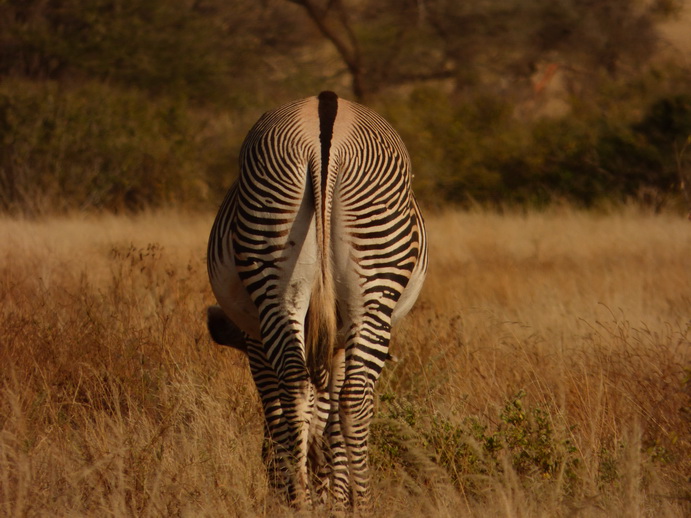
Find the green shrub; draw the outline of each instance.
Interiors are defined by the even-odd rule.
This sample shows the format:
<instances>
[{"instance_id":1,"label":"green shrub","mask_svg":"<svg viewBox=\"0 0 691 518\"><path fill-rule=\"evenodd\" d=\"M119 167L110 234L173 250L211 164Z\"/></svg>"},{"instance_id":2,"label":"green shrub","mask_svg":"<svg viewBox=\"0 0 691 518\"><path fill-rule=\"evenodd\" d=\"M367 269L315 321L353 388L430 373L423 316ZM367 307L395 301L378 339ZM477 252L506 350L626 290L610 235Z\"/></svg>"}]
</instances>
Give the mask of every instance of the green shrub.
<instances>
[{"instance_id":1,"label":"green shrub","mask_svg":"<svg viewBox=\"0 0 691 518\"><path fill-rule=\"evenodd\" d=\"M97 83L88 83L71 89L56 83L35 83L16 81L0 85L0 210L29 213L56 212L79 209L137 210L171 203L186 204L195 203L206 195L207 171L222 161L230 171L234 158L221 155L219 149L204 149L205 141L200 140L203 128L180 103L161 98L154 100L134 90L124 90Z\"/></svg>"},{"instance_id":2,"label":"green shrub","mask_svg":"<svg viewBox=\"0 0 691 518\"><path fill-rule=\"evenodd\" d=\"M400 133L412 156L416 194L428 204L434 205L447 202L466 204L471 201L490 202L498 198L501 192L502 179L497 164L518 153L524 141L511 114L512 107L501 99L490 95L477 95L466 102L456 102L441 90L428 88L420 88L413 91L408 100L390 101L380 109Z\"/></svg>"},{"instance_id":3,"label":"green shrub","mask_svg":"<svg viewBox=\"0 0 691 518\"><path fill-rule=\"evenodd\" d=\"M442 469L453 483L464 490L479 494L485 489L487 481L510 468L525 485L532 480L547 481L558 480L566 490L572 490L578 482L579 458L565 423L557 421L549 411L538 406L526 406L523 401L526 394L522 390L507 400L496 419L483 419L477 416L469 416L457 423L442 415L425 413L424 409L390 395L384 395L381 399L385 411L381 411L372 428L372 462L381 469L416 468L423 463L421 451L425 451L427 461Z\"/></svg>"},{"instance_id":4,"label":"green shrub","mask_svg":"<svg viewBox=\"0 0 691 518\"><path fill-rule=\"evenodd\" d=\"M437 454L440 463L449 473L457 484L477 490L477 475L493 475L503 471L506 461L520 477L529 478L535 476L546 478L556 477L563 468L567 480L575 480L578 461L576 451L565 430L555 430L552 417L547 411L539 407L525 407L522 400L526 394L521 391L507 401L499 415L499 419L493 427L484 424L476 417L467 417L459 427L440 416L435 416L427 436L427 441Z\"/></svg>"},{"instance_id":5,"label":"green shrub","mask_svg":"<svg viewBox=\"0 0 691 518\"><path fill-rule=\"evenodd\" d=\"M63 0L52 2L25 0L21 2L7 2L3 7L4 36L1 46L7 50L0 53L0 75L17 74L39 80L46 79L73 81L81 81L84 77L139 89L157 95L168 95L204 102L225 100L229 95L228 88L239 68L245 65L249 48L227 31L231 28L222 2L184 3L161 0L89 0ZM235 6L234 19L242 22L244 13Z\"/></svg>"},{"instance_id":6,"label":"green shrub","mask_svg":"<svg viewBox=\"0 0 691 518\"><path fill-rule=\"evenodd\" d=\"M655 204L658 208L671 197L678 195L680 151L691 133L691 102L688 96L670 94L654 101L637 100L637 106L627 108L629 112L642 111L644 116L634 117L617 112L608 113L592 110L574 111L562 116L520 120L513 114L513 107L496 96L477 94L458 101L438 90L420 88L412 92L407 103L389 101L382 109L402 135L412 155L417 195L429 204L451 203L465 205L478 202L485 205L513 204L541 206L557 200L589 208L603 201L621 201L636 199Z\"/></svg>"}]
</instances>

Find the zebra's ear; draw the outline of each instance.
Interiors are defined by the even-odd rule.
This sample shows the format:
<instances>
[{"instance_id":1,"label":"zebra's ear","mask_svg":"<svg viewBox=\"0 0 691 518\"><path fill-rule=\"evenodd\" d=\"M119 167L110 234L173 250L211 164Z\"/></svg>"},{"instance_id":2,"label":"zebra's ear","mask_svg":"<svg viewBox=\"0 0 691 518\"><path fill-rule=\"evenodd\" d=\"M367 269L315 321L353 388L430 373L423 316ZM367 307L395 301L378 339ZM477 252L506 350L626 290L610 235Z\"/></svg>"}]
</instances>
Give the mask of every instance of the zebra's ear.
<instances>
[{"instance_id":1,"label":"zebra's ear","mask_svg":"<svg viewBox=\"0 0 691 518\"><path fill-rule=\"evenodd\" d=\"M212 339L218 344L231 347L246 353L247 349L244 333L232 322L218 305L207 307L207 326Z\"/></svg>"}]
</instances>

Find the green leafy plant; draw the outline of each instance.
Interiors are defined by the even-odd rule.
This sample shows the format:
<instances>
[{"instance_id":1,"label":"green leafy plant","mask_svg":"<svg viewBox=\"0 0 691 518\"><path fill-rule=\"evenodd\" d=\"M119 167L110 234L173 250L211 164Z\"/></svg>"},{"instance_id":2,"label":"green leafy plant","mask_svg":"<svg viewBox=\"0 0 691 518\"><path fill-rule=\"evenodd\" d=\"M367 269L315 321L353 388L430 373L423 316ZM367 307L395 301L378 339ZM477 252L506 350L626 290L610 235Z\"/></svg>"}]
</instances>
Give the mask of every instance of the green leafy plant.
<instances>
[{"instance_id":1,"label":"green leafy plant","mask_svg":"<svg viewBox=\"0 0 691 518\"><path fill-rule=\"evenodd\" d=\"M524 403L526 392L520 391L506 401L499 413L498 420L488 423L476 416L468 416L458 425L440 414L427 415L419 408L406 401L397 401L395 397L389 394L381 398L389 411L382 414L373 426L374 454L375 463L384 468L408 464L411 451L423 449L436 465L444 470L453 483L471 492L481 492L488 477L503 473L508 467L526 482L537 476L540 480L548 480L563 473L568 484L576 481L579 460L568 433L563 424L561 430L555 428L553 416L546 410L538 406L529 406Z\"/></svg>"}]
</instances>

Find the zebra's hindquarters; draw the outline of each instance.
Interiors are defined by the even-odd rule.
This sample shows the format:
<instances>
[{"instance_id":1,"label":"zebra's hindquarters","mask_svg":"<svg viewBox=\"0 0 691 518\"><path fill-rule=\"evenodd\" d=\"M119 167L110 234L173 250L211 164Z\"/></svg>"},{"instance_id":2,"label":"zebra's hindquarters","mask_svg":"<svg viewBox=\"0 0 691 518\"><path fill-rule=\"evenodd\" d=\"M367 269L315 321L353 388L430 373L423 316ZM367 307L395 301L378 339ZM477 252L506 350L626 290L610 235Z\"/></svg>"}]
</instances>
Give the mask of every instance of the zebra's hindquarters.
<instances>
[{"instance_id":1,"label":"zebra's hindquarters","mask_svg":"<svg viewBox=\"0 0 691 518\"><path fill-rule=\"evenodd\" d=\"M330 474L332 494L338 501L367 506L369 499L367 444L373 408L374 386L387 359L392 323L409 310L419 291L426 269L424 226L410 188L410 160L401 139L386 121L370 110L325 92L316 97L290 103L264 115L249 133L242 147L240 178L222 206L213 229L209 247L209 271L215 293L225 313L248 335L247 349L253 376L263 402L268 432L274 443L286 486L297 505L309 501L308 455L320 466L325 458L332 469L319 470L319 475Z\"/></svg>"}]
</instances>

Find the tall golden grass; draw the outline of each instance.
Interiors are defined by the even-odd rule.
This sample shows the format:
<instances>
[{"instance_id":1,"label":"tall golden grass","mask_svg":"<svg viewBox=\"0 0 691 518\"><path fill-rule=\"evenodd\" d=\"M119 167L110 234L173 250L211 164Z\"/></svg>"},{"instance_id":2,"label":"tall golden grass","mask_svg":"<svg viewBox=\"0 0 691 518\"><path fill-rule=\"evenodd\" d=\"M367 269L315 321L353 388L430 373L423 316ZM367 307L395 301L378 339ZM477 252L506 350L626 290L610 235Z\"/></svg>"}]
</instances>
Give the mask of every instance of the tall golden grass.
<instances>
[{"instance_id":1,"label":"tall golden grass","mask_svg":"<svg viewBox=\"0 0 691 518\"><path fill-rule=\"evenodd\" d=\"M508 214L451 211L429 217L431 270L417 306L396 332L391 350L398 360L388 365L377 388L380 396L371 445L377 516L688 516L691 509L691 416L689 376L691 363L691 225L673 214L650 215L630 208L599 214L558 208L544 213ZM205 245L213 215L187 215L169 211L130 217L74 217L44 221L0 220L0 510L2 516L271 516L292 514L270 491L261 459L262 415L245 359L239 352L212 344L205 329L204 309L213 302L205 272Z\"/></svg>"}]
</instances>

